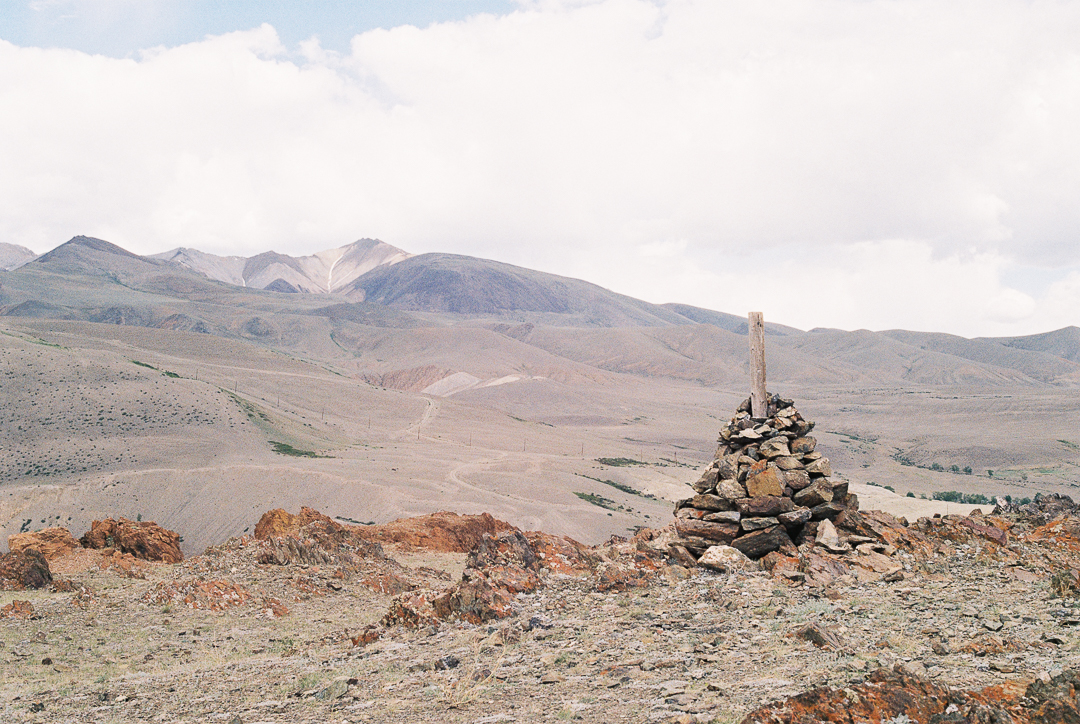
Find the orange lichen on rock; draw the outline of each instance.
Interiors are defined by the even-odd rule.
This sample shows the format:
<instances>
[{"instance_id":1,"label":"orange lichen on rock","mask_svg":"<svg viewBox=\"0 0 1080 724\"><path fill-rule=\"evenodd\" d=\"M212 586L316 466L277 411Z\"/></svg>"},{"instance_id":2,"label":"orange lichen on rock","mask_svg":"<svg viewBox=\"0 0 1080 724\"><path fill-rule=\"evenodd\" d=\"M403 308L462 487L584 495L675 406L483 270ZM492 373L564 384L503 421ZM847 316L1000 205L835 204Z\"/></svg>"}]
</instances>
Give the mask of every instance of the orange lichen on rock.
<instances>
[{"instance_id":1,"label":"orange lichen on rock","mask_svg":"<svg viewBox=\"0 0 1080 724\"><path fill-rule=\"evenodd\" d=\"M8 546L10 551L14 553L20 552L28 548L35 548L41 552L47 560L51 561L74 550L81 548L79 541L75 539L67 529L62 527L51 527L39 531L15 534L8 537Z\"/></svg>"},{"instance_id":2,"label":"orange lichen on rock","mask_svg":"<svg viewBox=\"0 0 1080 724\"><path fill-rule=\"evenodd\" d=\"M29 601L19 600L13 600L12 602L0 608L0 618L27 619L33 618L35 613L32 605Z\"/></svg>"},{"instance_id":3,"label":"orange lichen on rock","mask_svg":"<svg viewBox=\"0 0 1080 724\"><path fill-rule=\"evenodd\" d=\"M427 515L396 520L386 524L354 527L358 534L366 539L386 544L393 543L405 549L420 549L443 552L454 552L465 553L477 546L485 534L494 535L515 529L510 524L495 518L488 513L477 515L462 515L451 512L442 511Z\"/></svg>"}]
</instances>

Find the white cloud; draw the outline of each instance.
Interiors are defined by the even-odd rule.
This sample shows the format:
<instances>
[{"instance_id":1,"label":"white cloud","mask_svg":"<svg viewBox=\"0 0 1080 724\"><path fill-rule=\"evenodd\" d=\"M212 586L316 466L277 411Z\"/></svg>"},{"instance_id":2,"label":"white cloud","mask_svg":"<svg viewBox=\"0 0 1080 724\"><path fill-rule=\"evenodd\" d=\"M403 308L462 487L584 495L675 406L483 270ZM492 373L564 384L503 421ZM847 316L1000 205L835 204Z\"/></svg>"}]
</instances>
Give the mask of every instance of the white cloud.
<instances>
[{"instance_id":1,"label":"white cloud","mask_svg":"<svg viewBox=\"0 0 1080 724\"><path fill-rule=\"evenodd\" d=\"M311 42L291 51L268 26L123 60L0 44L0 108L0 152L0 239L44 250L79 232L100 235L141 253L187 244L216 252L309 251L372 235L414 251L440 250L481 255L598 281L623 292L737 311L739 276L724 260L748 258L781 270L792 289L812 281L811 291L774 294L772 318L797 325L933 328L972 334L1033 330L1040 302L999 282L1009 263L1080 265L1080 51L1080 4L1018 0L758 2L599 0L595 2L528 2L508 16L369 32L354 38L350 55L330 54Z\"/></svg>"}]
</instances>

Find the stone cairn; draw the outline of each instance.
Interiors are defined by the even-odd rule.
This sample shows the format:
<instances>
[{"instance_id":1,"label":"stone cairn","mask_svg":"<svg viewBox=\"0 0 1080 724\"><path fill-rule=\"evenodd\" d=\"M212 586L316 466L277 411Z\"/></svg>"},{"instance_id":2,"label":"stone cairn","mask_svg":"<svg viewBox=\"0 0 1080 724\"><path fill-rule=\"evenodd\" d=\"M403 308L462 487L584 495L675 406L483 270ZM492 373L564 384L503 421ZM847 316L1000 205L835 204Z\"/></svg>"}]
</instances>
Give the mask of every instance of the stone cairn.
<instances>
[{"instance_id":1,"label":"stone cairn","mask_svg":"<svg viewBox=\"0 0 1080 724\"><path fill-rule=\"evenodd\" d=\"M790 400L769 394L766 419L751 418L749 398L740 405L735 416L720 431L719 445L714 460L692 486L696 494L676 503L675 524L680 539L675 543L697 559L713 546L731 546L753 560L774 551L796 553L796 546L816 537L823 521L831 521L845 511L858 509L857 496L848 493L847 482L832 482L829 460L816 451L816 440L808 435L816 423L804 419Z\"/></svg>"}]
</instances>

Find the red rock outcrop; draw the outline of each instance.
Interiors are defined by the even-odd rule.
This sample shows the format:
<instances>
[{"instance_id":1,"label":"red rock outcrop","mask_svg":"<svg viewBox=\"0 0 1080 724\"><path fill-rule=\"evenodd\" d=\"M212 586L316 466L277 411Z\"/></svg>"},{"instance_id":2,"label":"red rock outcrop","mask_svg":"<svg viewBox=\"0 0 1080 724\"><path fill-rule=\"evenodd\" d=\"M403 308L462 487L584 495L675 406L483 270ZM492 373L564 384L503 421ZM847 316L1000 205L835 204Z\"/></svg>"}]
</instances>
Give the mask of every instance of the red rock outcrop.
<instances>
[{"instance_id":1,"label":"red rock outcrop","mask_svg":"<svg viewBox=\"0 0 1080 724\"><path fill-rule=\"evenodd\" d=\"M872 674L865 683L843 689L819 688L757 709L744 718L742 724L811 724L815 722L834 722L838 724L873 724L901 721L937 724L983 724L992 723L1031 724L1063 724L1080 721L1080 673L1070 670L1050 679L1032 682L1014 680L976 691L956 690L907 673L899 666L892 670L882 669Z\"/></svg>"},{"instance_id":2,"label":"red rock outcrop","mask_svg":"<svg viewBox=\"0 0 1080 724\"><path fill-rule=\"evenodd\" d=\"M282 537L297 536L300 529L315 521L321 521L337 525L331 518L311 508L303 506L298 514L294 515L282 509L272 509L263 514L255 527L254 536L257 540L265 540Z\"/></svg>"},{"instance_id":3,"label":"red rock outcrop","mask_svg":"<svg viewBox=\"0 0 1080 724\"><path fill-rule=\"evenodd\" d=\"M255 536L262 547L259 557L259 563L280 565L299 564L317 565L338 564L353 568L363 559L385 559L381 545L367 539L361 535L361 527L343 525L313 509L302 506L299 514L293 515L281 509L274 509L264 514L256 525Z\"/></svg>"},{"instance_id":4,"label":"red rock outcrop","mask_svg":"<svg viewBox=\"0 0 1080 724\"><path fill-rule=\"evenodd\" d=\"M496 519L488 513L477 515L462 515L451 512L442 511L428 515L406 518L379 525L356 527L358 534L367 539L385 544L394 543L407 549L411 548L435 551L467 553L478 545L485 534L494 535L515 529L509 523Z\"/></svg>"},{"instance_id":5,"label":"red rock outcrop","mask_svg":"<svg viewBox=\"0 0 1080 724\"><path fill-rule=\"evenodd\" d=\"M43 554L35 548L30 548L19 552L0 555L0 590L13 590L40 589L50 584L53 579L48 563Z\"/></svg>"},{"instance_id":6,"label":"red rock outcrop","mask_svg":"<svg viewBox=\"0 0 1080 724\"><path fill-rule=\"evenodd\" d=\"M91 528L80 540L83 547L94 549L113 548L142 560L170 563L180 563L184 558L179 546L181 538L176 532L166 529L151 521L132 521L122 518L115 520L110 518L99 521L93 521Z\"/></svg>"},{"instance_id":7,"label":"red rock outcrop","mask_svg":"<svg viewBox=\"0 0 1080 724\"><path fill-rule=\"evenodd\" d=\"M39 531L15 534L8 537L8 546L10 551L14 553L23 551L28 548L35 548L41 552L47 560L51 561L81 547L79 541L75 539L67 529L62 527L51 527Z\"/></svg>"}]
</instances>

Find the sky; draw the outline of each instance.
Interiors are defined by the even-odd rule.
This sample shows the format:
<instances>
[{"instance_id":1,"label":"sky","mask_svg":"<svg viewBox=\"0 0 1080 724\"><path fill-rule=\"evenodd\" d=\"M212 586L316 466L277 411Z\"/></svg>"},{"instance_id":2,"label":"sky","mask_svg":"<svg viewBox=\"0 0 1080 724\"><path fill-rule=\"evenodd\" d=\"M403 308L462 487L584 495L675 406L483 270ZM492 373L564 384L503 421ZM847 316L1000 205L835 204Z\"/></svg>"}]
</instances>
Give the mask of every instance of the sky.
<instances>
[{"instance_id":1,"label":"sky","mask_svg":"<svg viewBox=\"0 0 1080 724\"><path fill-rule=\"evenodd\" d=\"M300 256L372 236L414 253L443 252L474 255L582 279L652 302L681 302L737 314L761 310L769 320L794 326L939 331L971 337L1032 334L1080 322L1080 2L1053 0L402 0L0 0L0 240L44 252L78 234L96 235L142 255L184 246L220 254L252 255L269 249Z\"/></svg>"}]
</instances>

